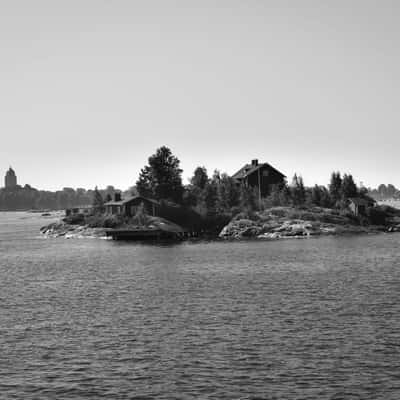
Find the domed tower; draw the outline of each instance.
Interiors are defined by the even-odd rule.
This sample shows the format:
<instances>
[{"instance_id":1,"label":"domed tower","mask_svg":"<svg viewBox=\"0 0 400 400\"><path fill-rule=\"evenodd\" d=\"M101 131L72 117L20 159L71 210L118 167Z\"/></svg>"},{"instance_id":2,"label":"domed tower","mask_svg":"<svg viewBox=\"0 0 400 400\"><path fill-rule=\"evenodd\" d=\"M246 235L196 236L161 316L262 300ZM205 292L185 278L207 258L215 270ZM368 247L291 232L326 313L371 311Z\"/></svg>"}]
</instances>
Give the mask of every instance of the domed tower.
<instances>
[{"instance_id":1,"label":"domed tower","mask_svg":"<svg viewBox=\"0 0 400 400\"><path fill-rule=\"evenodd\" d=\"M10 167L5 176L5 187L8 188L13 188L17 186L17 177L13 169Z\"/></svg>"}]
</instances>

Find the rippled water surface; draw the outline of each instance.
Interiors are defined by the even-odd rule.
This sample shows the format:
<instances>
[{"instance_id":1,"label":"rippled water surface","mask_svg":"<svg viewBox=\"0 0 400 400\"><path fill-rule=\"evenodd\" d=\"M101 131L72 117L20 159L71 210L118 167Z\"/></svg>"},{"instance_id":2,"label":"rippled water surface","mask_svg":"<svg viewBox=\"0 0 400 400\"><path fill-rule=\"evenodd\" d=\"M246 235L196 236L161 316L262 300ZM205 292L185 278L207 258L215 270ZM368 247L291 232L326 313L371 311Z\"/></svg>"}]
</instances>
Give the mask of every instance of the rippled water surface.
<instances>
[{"instance_id":1,"label":"rippled water surface","mask_svg":"<svg viewBox=\"0 0 400 400\"><path fill-rule=\"evenodd\" d=\"M92 239L42 239L37 230L47 220L36 215L20 213L0 213L0 399L353 399L400 399L400 234L262 242L234 242L184 243L157 246Z\"/></svg>"}]
</instances>

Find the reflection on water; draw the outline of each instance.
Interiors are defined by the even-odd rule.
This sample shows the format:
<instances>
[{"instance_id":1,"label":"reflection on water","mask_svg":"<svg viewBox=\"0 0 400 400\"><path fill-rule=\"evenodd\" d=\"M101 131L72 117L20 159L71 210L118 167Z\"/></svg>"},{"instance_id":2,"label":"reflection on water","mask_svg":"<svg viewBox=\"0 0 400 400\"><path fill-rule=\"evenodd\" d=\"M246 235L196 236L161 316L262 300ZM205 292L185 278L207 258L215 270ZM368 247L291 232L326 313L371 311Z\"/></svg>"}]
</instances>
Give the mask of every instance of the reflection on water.
<instances>
[{"instance_id":1,"label":"reflection on water","mask_svg":"<svg viewBox=\"0 0 400 400\"><path fill-rule=\"evenodd\" d=\"M400 399L400 258L398 234L269 242L215 242L170 244L159 246L96 240L41 239L36 232L47 220L28 214L0 214L0 392L4 398L73 399L91 398L184 399Z\"/></svg>"}]
</instances>

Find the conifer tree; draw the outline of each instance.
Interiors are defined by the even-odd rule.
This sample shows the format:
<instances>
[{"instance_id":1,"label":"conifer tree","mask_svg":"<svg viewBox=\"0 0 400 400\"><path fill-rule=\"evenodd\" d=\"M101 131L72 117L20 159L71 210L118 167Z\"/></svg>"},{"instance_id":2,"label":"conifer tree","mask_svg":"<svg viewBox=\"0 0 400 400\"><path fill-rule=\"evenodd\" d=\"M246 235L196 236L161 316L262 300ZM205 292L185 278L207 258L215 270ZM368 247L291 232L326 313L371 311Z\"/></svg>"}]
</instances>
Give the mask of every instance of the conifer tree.
<instances>
[{"instance_id":1,"label":"conifer tree","mask_svg":"<svg viewBox=\"0 0 400 400\"><path fill-rule=\"evenodd\" d=\"M359 196L358 195L358 189L353 179L352 175L350 175L344 174L342 181L341 190L341 192L343 200L347 200L350 198Z\"/></svg>"},{"instance_id":2,"label":"conifer tree","mask_svg":"<svg viewBox=\"0 0 400 400\"><path fill-rule=\"evenodd\" d=\"M340 201L342 192L341 191L342 184L342 180L340 172L334 172L331 174L331 178L329 186L329 191L333 204L335 204Z\"/></svg>"},{"instance_id":3,"label":"conifer tree","mask_svg":"<svg viewBox=\"0 0 400 400\"><path fill-rule=\"evenodd\" d=\"M230 212L231 208L238 205L240 197L240 192L234 180L225 173L220 175L217 187L217 198L216 207L219 212Z\"/></svg>"},{"instance_id":4,"label":"conifer tree","mask_svg":"<svg viewBox=\"0 0 400 400\"><path fill-rule=\"evenodd\" d=\"M197 167L194 172L194 174L190 181L191 185L198 189L203 190L209 180L207 172L207 169L204 167Z\"/></svg>"},{"instance_id":5,"label":"conifer tree","mask_svg":"<svg viewBox=\"0 0 400 400\"><path fill-rule=\"evenodd\" d=\"M172 154L171 150L167 146L163 146L156 150L156 153L149 157L147 165L141 170L136 186L139 194L146 197L152 197L158 200L171 200L178 203L182 203L183 188L181 176L182 170L179 168L180 162L178 158Z\"/></svg>"},{"instance_id":6,"label":"conifer tree","mask_svg":"<svg viewBox=\"0 0 400 400\"><path fill-rule=\"evenodd\" d=\"M294 205L301 205L305 203L306 197L306 191L304 185L303 179L300 175L298 177L296 173L293 178L291 188L292 196L292 200Z\"/></svg>"},{"instance_id":7,"label":"conifer tree","mask_svg":"<svg viewBox=\"0 0 400 400\"><path fill-rule=\"evenodd\" d=\"M102 196L98 189L97 185L94 190L93 196L93 200L92 205L95 213L99 213L103 212L104 208L104 201Z\"/></svg>"}]
</instances>

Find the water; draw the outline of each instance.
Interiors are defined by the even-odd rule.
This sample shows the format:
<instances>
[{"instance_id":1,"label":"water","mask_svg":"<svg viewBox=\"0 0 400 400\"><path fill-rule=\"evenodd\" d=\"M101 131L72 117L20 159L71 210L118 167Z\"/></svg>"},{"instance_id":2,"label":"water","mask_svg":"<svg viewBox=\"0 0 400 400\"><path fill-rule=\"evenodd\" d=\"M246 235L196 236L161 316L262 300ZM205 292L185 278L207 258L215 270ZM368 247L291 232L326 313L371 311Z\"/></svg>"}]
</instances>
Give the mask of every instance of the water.
<instances>
[{"instance_id":1,"label":"water","mask_svg":"<svg viewBox=\"0 0 400 400\"><path fill-rule=\"evenodd\" d=\"M326 238L272 242L220 242L186 243L157 246L92 239L42 239L37 228L49 221L36 215L20 213L1 213L0 218L0 399L364 399L400 399L400 234Z\"/></svg>"}]
</instances>

